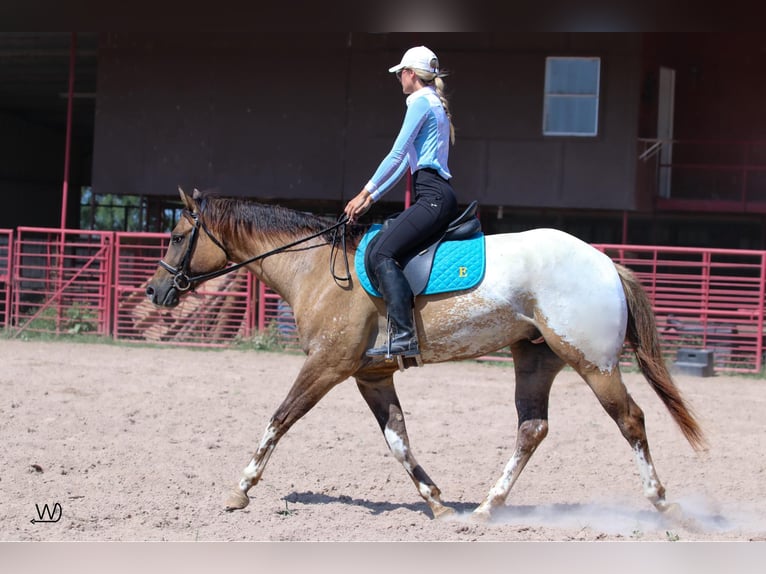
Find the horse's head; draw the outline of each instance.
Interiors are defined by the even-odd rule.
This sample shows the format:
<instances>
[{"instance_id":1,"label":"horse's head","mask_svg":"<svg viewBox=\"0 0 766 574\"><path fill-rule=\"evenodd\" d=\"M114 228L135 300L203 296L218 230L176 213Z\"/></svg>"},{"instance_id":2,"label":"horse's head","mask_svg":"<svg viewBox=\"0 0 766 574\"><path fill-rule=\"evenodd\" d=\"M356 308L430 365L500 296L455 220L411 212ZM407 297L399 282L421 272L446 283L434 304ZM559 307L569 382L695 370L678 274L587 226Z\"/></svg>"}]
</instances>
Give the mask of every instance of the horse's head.
<instances>
[{"instance_id":1,"label":"horse's head","mask_svg":"<svg viewBox=\"0 0 766 574\"><path fill-rule=\"evenodd\" d=\"M206 279L208 274L224 268L228 260L228 255L225 248L210 232L202 219L199 202L201 195L196 189L192 197L179 188L179 192L185 207L183 214L172 231L170 243L164 258L160 260L158 269L148 283L146 289L146 294L155 305L174 307L179 303L180 297Z\"/></svg>"}]
</instances>

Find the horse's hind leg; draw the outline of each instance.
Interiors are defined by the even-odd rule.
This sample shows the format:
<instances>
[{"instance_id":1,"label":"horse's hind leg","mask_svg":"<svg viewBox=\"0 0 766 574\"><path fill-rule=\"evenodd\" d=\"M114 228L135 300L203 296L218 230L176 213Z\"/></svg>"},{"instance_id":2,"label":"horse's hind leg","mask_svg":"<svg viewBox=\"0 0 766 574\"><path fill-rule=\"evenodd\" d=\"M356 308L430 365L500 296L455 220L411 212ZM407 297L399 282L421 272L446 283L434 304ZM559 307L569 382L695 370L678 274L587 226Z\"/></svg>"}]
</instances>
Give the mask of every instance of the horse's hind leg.
<instances>
[{"instance_id":1,"label":"horse's hind leg","mask_svg":"<svg viewBox=\"0 0 766 574\"><path fill-rule=\"evenodd\" d=\"M672 505L667 504L665 498L665 488L661 483L654 467L650 453L646 434L644 416L643 412L634 401L628 392L622 380L619 368L615 367L610 373L604 373L594 369L590 371L580 373L594 392L603 407L616 423L621 432L632 448L643 484L644 494L654 505L660 511L668 510Z\"/></svg>"},{"instance_id":2,"label":"horse's hind leg","mask_svg":"<svg viewBox=\"0 0 766 574\"><path fill-rule=\"evenodd\" d=\"M371 379L365 380L357 378L358 388L374 415L383 433L390 450L397 460L401 463L416 486L419 493L429 506L435 518L441 517L454 513L453 509L444 505L440 498L441 493L439 489L426 473L413 456L410 446L403 413L393 382L393 375L386 375L379 379Z\"/></svg>"},{"instance_id":3,"label":"horse's hind leg","mask_svg":"<svg viewBox=\"0 0 766 574\"><path fill-rule=\"evenodd\" d=\"M534 344L528 341L522 341L511 346L514 363L516 383L515 400L518 417L518 427L515 451L505 467L501 476L489 492L486 498L474 511L474 516L485 520L489 519L493 509L503 505L511 489L535 450L548 433L548 408L550 389L554 379L564 365L564 361L554 354L546 344Z\"/></svg>"}]
</instances>

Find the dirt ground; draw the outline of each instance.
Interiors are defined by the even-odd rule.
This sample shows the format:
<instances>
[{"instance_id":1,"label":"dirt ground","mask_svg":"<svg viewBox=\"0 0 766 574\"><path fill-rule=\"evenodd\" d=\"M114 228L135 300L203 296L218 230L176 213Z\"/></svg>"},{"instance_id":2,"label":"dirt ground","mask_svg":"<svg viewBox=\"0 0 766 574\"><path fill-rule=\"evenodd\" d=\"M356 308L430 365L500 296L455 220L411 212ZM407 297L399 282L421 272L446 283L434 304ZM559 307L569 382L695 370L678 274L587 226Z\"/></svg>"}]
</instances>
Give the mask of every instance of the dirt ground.
<instances>
[{"instance_id":1,"label":"dirt ground","mask_svg":"<svg viewBox=\"0 0 766 574\"><path fill-rule=\"evenodd\" d=\"M373 418L350 379L337 387L286 435L273 454L261 483L251 490L251 506L233 514L222 510L227 491L237 482L273 412L286 393L303 361L303 356L253 351L131 347L121 345L1 340L0 345L0 436L3 442L0 470L0 541L566 541L570 540L651 541L766 541L766 381L757 378L720 376L705 378L677 375L677 382L697 414L711 444L707 453L695 454L640 374L626 374L626 385L644 412L655 465L671 500L680 503L685 518L679 522L659 515L644 497L632 452L584 382L569 370L558 376L551 393L550 432L510 494L507 504L488 525L471 521L467 514L480 503L510 457L515 442L514 375L510 365L470 362L432 365L398 374L397 383L415 456L441 489L445 502L459 511L455 519L435 521L404 471L389 452Z\"/></svg>"}]
</instances>

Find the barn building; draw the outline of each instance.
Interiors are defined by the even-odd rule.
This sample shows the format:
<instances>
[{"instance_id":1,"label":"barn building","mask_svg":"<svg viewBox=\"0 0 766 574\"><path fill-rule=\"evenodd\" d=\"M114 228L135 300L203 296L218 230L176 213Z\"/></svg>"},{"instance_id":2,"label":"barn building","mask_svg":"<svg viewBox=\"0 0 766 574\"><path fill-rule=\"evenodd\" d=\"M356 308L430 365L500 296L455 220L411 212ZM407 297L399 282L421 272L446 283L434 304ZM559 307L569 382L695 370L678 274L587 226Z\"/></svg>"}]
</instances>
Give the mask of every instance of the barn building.
<instances>
[{"instance_id":1,"label":"barn building","mask_svg":"<svg viewBox=\"0 0 766 574\"><path fill-rule=\"evenodd\" d=\"M215 189L223 195L246 196L334 216L367 180L392 143L403 117L404 97L388 70L411 45L425 44L438 53L444 69L458 136L449 161L460 202L479 201L484 230L493 233L551 225L591 242L766 249L766 74L766 39L757 34L695 33L326 33L307 34L177 33L0 33L0 193L3 198L0 227L34 226L99 227L154 231L168 230L177 212L177 187ZM374 218L399 210L407 195L404 180L369 215ZM100 211L110 206L110 220L99 219Z\"/></svg>"}]
</instances>

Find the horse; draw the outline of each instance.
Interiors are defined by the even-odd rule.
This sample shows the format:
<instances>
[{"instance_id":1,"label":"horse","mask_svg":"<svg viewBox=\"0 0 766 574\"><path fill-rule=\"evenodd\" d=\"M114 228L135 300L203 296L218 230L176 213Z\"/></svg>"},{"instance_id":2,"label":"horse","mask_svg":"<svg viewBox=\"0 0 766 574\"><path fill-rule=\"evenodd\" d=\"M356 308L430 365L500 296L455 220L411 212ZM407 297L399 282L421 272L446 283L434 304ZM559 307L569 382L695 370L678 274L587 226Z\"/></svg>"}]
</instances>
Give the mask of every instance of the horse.
<instances>
[{"instance_id":1,"label":"horse","mask_svg":"<svg viewBox=\"0 0 766 574\"><path fill-rule=\"evenodd\" d=\"M548 431L549 394L555 377L567 364L583 378L633 450L645 495L660 513L679 506L668 501L650 454L643 412L630 395L621 379L620 358L625 343L632 348L638 367L694 450L705 450L706 440L699 424L670 375L662 356L652 304L633 273L590 245L560 230L535 229L516 233L486 235L486 272L481 284L462 292L416 296L414 311L423 365L477 358L510 346L515 374L515 405L518 417L515 449L499 478L470 516L483 521L491 520L492 511L504 505L514 483ZM436 519L456 512L442 501L441 491L414 457L393 379L400 366L384 357L367 357L364 352L385 335L385 305L360 287L355 270L346 263L345 276L336 274L340 249L354 254L366 225L330 225L325 218L255 201L214 196L195 190L192 196L178 188L185 209L172 231L167 252L146 287L146 294L156 306L174 307L182 296L211 277L244 266L278 294L292 307L305 360L287 395L271 417L254 454L224 503L227 511L243 509L250 503L249 490L258 483L279 440L335 386L351 377L372 412L395 459L402 465Z\"/></svg>"}]
</instances>

